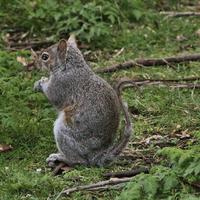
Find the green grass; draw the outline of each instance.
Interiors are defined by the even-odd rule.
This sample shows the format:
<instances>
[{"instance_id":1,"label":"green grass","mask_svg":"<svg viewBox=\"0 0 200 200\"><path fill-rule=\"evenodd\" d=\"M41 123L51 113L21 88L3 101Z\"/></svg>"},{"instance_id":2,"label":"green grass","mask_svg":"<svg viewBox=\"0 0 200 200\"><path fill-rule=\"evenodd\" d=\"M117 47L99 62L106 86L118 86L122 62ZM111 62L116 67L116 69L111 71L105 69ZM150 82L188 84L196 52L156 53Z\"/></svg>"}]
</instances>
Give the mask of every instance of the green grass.
<instances>
[{"instance_id":1,"label":"green grass","mask_svg":"<svg viewBox=\"0 0 200 200\"><path fill-rule=\"evenodd\" d=\"M0 144L10 144L14 147L12 151L0 154L0 199L5 200L16 199L14 200L28 199L33 200L54 199L63 188L73 187L77 185L90 183L99 181L103 179L102 175L106 172L128 169L142 165L146 165L145 161L141 159L129 162L125 160L116 163L109 167L101 168L88 168L80 166L65 174L55 177L53 177L45 162L46 157L51 153L56 151L52 130L54 121L56 117L55 111L42 94L33 92L33 83L42 76L41 72L26 72L23 68L16 60L17 55L29 57L30 51L24 51L10 52L5 49L2 42L0 54ZM116 30L112 33L112 37L102 39L101 49L95 49L95 43L90 44L94 50L88 59L93 67L102 67L136 58L149 57L163 57L172 55L181 54L188 52L192 54L200 52L200 42L199 37L195 33L199 26L200 19L191 17L187 18L165 19L157 14L151 18L144 21L133 24L128 28L121 30ZM128 89L123 92L123 98L126 99L130 107L137 109L137 114L131 117L134 125L134 134L131 141L137 141L155 134L159 134L164 136L169 135L174 131L180 132L188 129L188 133L192 135L196 140L196 147L189 139L186 143L185 148L188 155L193 155L190 149L198 149L200 134L200 91L189 89L170 89L166 87L152 86L146 86L139 89ZM200 75L199 63L192 62L187 64L175 65L174 68L162 66L147 68L142 68L137 67L133 69L125 70L101 76L111 83L115 80L121 77L166 78L180 78ZM182 182L180 186L172 191L163 194L162 199L198 199L199 193L193 190L193 188ZM121 191L111 191L101 192L77 192L68 197L62 199L114 199L120 195ZM157 151L161 148L150 145L142 149L136 146L131 145L128 147L137 153L139 149L144 158L148 155L157 156ZM150 167L168 167L166 173L176 173L182 167L175 163L175 168L171 168L166 165L167 161L162 157L160 164L149 163ZM177 35L182 35L186 37L186 40L181 42L176 40ZM115 57L116 52L113 50L118 50L124 47L124 51L119 56ZM152 170L151 174L154 175L156 170ZM144 199L152 199L149 197L143 196ZM177 174L178 178L183 174ZM138 178L138 182L143 178Z\"/></svg>"}]
</instances>

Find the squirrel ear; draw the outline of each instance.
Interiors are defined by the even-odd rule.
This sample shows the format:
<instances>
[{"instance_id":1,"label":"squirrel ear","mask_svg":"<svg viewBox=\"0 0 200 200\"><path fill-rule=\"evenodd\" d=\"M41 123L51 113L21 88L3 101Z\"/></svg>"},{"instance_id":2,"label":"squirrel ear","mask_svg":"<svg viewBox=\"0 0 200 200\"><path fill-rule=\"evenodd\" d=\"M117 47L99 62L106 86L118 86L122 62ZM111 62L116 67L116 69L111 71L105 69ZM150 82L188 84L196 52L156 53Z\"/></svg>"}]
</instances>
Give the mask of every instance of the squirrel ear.
<instances>
[{"instance_id":1,"label":"squirrel ear","mask_svg":"<svg viewBox=\"0 0 200 200\"><path fill-rule=\"evenodd\" d=\"M36 52L31 48L31 55L32 59L36 59L38 57Z\"/></svg>"},{"instance_id":2,"label":"squirrel ear","mask_svg":"<svg viewBox=\"0 0 200 200\"><path fill-rule=\"evenodd\" d=\"M77 47L76 39L74 34L71 34L67 42L69 44L74 47Z\"/></svg>"},{"instance_id":3,"label":"squirrel ear","mask_svg":"<svg viewBox=\"0 0 200 200\"><path fill-rule=\"evenodd\" d=\"M66 52L67 47L67 43L66 40L62 39L59 41L58 48L57 46L58 50L58 51L62 52Z\"/></svg>"}]
</instances>

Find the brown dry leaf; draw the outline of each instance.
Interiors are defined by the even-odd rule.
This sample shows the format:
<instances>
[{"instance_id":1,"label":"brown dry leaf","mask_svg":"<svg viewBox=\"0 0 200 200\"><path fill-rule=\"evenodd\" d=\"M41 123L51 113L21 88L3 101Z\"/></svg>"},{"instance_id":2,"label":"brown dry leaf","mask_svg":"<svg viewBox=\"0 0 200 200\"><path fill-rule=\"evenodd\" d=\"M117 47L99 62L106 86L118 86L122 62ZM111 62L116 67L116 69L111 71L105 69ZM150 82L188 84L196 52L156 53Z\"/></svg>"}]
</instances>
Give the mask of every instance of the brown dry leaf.
<instances>
[{"instance_id":1,"label":"brown dry leaf","mask_svg":"<svg viewBox=\"0 0 200 200\"><path fill-rule=\"evenodd\" d=\"M190 138L192 136L188 133L188 129L187 129L183 131L181 131L181 132L176 134L176 136L181 138L182 139Z\"/></svg>"},{"instance_id":2,"label":"brown dry leaf","mask_svg":"<svg viewBox=\"0 0 200 200\"><path fill-rule=\"evenodd\" d=\"M7 44L9 43L10 35L9 33L6 34L2 36L3 41Z\"/></svg>"},{"instance_id":3,"label":"brown dry leaf","mask_svg":"<svg viewBox=\"0 0 200 200\"><path fill-rule=\"evenodd\" d=\"M164 139L163 138L163 136L159 135L154 135L152 136L151 136L147 138L143 141L145 144L150 144L152 140L156 140L156 141Z\"/></svg>"},{"instance_id":4,"label":"brown dry leaf","mask_svg":"<svg viewBox=\"0 0 200 200\"><path fill-rule=\"evenodd\" d=\"M182 35L177 35L176 38L177 41L181 42L187 40L187 38L181 34Z\"/></svg>"},{"instance_id":5,"label":"brown dry leaf","mask_svg":"<svg viewBox=\"0 0 200 200\"><path fill-rule=\"evenodd\" d=\"M28 64L28 63L25 58L21 56L17 56L17 61L23 65L23 66L27 66Z\"/></svg>"},{"instance_id":6,"label":"brown dry leaf","mask_svg":"<svg viewBox=\"0 0 200 200\"><path fill-rule=\"evenodd\" d=\"M60 169L64 172L68 172L72 170L73 168L66 165L64 166Z\"/></svg>"},{"instance_id":7,"label":"brown dry leaf","mask_svg":"<svg viewBox=\"0 0 200 200\"><path fill-rule=\"evenodd\" d=\"M179 124L177 124L176 129L180 129L181 127L181 125Z\"/></svg>"},{"instance_id":8,"label":"brown dry leaf","mask_svg":"<svg viewBox=\"0 0 200 200\"><path fill-rule=\"evenodd\" d=\"M13 149L14 148L10 145L4 144L0 144L0 154L2 152L6 152Z\"/></svg>"}]
</instances>

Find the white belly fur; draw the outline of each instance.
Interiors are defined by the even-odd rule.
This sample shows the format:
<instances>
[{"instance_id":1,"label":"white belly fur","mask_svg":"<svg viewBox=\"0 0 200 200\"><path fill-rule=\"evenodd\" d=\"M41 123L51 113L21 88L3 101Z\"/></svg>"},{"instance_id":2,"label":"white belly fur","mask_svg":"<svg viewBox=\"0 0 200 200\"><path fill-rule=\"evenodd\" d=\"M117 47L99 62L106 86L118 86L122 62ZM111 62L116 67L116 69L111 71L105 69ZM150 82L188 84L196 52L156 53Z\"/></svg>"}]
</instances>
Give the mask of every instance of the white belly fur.
<instances>
[{"instance_id":1,"label":"white belly fur","mask_svg":"<svg viewBox=\"0 0 200 200\"><path fill-rule=\"evenodd\" d=\"M66 129L64 122L64 112L61 111L58 115L58 116L55 122L54 121L54 126L53 130L56 143L58 150L61 151L61 148L60 150L59 145L57 141L59 139L57 139L63 130Z\"/></svg>"}]
</instances>

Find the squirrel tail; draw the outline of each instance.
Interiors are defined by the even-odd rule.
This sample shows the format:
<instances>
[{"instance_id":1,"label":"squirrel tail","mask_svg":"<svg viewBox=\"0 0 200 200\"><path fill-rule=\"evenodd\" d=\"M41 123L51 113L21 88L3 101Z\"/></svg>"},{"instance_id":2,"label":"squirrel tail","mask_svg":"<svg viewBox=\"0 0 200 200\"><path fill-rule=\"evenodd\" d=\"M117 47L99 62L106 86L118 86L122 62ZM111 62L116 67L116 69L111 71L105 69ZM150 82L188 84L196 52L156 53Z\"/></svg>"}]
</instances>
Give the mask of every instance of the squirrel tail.
<instances>
[{"instance_id":1,"label":"squirrel tail","mask_svg":"<svg viewBox=\"0 0 200 200\"><path fill-rule=\"evenodd\" d=\"M133 131L133 130L129 114L128 110L128 106L127 103L122 101L121 98L122 97L119 97L121 106L124 114L125 116L125 123L123 133L121 137L117 143L113 145L112 149L110 151L111 156L115 157L120 154L123 149L125 148L128 143L130 138Z\"/></svg>"},{"instance_id":2,"label":"squirrel tail","mask_svg":"<svg viewBox=\"0 0 200 200\"><path fill-rule=\"evenodd\" d=\"M127 145L133 131L133 127L132 126L130 117L128 109L128 104L122 100L121 93L122 90L128 83L123 84L125 83L122 81L121 81L117 83L114 88L115 88L119 101L120 105L125 117L125 121L124 130L122 135L118 142L115 144L113 146L110 152L112 158L113 155L113 158L120 154L121 152L126 146Z\"/></svg>"},{"instance_id":3,"label":"squirrel tail","mask_svg":"<svg viewBox=\"0 0 200 200\"><path fill-rule=\"evenodd\" d=\"M128 104L122 100L121 95L121 91L124 86L124 85L119 84L115 87L119 100L119 102L120 104L125 117L125 123L123 133L118 142L106 150L106 152L104 152L97 156L94 160L95 165L102 166L103 166L110 163L111 162L118 156L127 145L132 134L133 130L130 117L128 110Z\"/></svg>"}]
</instances>

